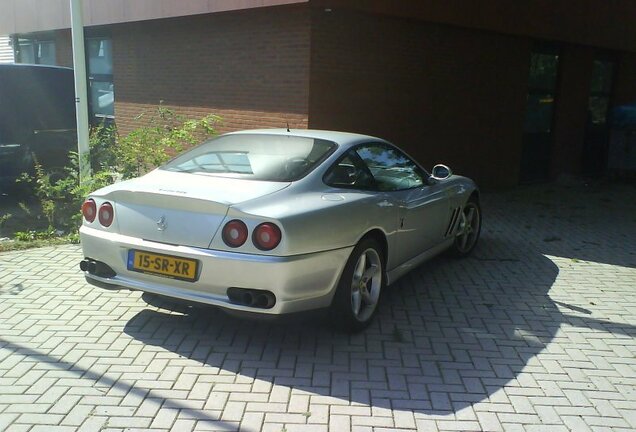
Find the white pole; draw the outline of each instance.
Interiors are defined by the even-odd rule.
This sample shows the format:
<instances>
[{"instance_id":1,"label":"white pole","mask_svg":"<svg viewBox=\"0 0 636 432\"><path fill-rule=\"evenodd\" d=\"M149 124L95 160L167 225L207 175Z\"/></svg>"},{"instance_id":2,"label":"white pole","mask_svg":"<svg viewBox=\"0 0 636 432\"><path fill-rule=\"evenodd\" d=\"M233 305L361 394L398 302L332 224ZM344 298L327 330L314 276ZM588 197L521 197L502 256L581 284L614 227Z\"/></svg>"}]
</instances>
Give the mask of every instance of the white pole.
<instances>
[{"instance_id":1,"label":"white pole","mask_svg":"<svg viewBox=\"0 0 636 432\"><path fill-rule=\"evenodd\" d=\"M80 184L91 176L90 164L89 133L88 110L88 100L86 66L84 40L82 5L82 0L70 0L73 62L75 85L75 92L77 131L79 161L80 177Z\"/></svg>"}]
</instances>

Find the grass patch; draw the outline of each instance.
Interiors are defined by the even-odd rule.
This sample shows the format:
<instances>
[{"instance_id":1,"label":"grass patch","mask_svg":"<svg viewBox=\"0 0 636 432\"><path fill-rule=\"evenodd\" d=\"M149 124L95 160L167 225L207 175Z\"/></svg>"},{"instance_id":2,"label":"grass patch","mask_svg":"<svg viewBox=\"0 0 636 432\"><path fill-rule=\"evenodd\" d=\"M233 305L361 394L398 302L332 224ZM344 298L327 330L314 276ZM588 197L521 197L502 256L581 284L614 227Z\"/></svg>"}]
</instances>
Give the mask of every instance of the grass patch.
<instances>
[{"instance_id":1,"label":"grass patch","mask_svg":"<svg viewBox=\"0 0 636 432\"><path fill-rule=\"evenodd\" d=\"M4 252L22 250L50 246L73 244L79 243L78 239L71 235L66 236L44 239L39 239L26 241L14 240L10 240L0 241L0 252Z\"/></svg>"}]
</instances>

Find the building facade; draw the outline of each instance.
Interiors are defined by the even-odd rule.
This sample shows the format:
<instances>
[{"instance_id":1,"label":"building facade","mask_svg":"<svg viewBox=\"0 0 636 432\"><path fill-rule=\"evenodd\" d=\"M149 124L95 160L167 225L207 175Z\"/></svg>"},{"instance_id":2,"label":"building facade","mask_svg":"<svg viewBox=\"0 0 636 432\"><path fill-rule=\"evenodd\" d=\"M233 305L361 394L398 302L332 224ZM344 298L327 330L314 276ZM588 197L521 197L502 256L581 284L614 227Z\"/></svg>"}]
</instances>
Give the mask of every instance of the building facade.
<instances>
[{"instance_id":1,"label":"building facade","mask_svg":"<svg viewBox=\"0 0 636 432\"><path fill-rule=\"evenodd\" d=\"M575 11L568 0L478 0L467 2L432 0L361 1L357 0L244 0L240 2L221 0L156 1L85 0L85 32L92 112L96 118L114 118L122 133L140 125L139 113L162 103L189 117L215 113L223 117L222 131L259 127L321 128L359 132L384 137L404 148L427 167L446 162L454 171L473 177L485 187L500 187L552 179L563 173L597 175L606 167L609 112L613 107L636 100L636 3L629 0L580 0ZM58 0L0 0L0 8L9 12L0 16L0 33L11 33L17 61L73 65L67 2Z\"/></svg>"}]
</instances>

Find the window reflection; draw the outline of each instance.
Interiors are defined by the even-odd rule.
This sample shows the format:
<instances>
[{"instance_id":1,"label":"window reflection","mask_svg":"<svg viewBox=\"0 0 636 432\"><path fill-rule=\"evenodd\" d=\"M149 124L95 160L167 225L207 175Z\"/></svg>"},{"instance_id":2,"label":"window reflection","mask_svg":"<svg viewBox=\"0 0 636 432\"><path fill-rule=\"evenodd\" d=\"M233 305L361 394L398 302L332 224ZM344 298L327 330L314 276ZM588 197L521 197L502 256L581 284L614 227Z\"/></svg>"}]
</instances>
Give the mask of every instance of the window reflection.
<instances>
[{"instance_id":1,"label":"window reflection","mask_svg":"<svg viewBox=\"0 0 636 432\"><path fill-rule=\"evenodd\" d=\"M425 183L420 169L412 160L402 153L395 149L382 145L369 145L357 149L357 153L369 169L375 180L378 189L382 191L392 191L408 189L421 186Z\"/></svg>"},{"instance_id":2,"label":"window reflection","mask_svg":"<svg viewBox=\"0 0 636 432\"><path fill-rule=\"evenodd\" d=\"M526 109L526 113L524 121L524 132L529 133L550 133L551 131L556 90L559 56L551 53L534 52L531 57L528 82L528 89Z\"/></svg>"},{"instance_id":3,"label":"window reflection","mask_svg":"<svg viewBox=\"0 0 636 432\"><path fill-rule=\"evenodd\" d=\"M92 115L97 118L114 118L114 92L113 75L112 52L112 39L104 37L87 39L87 49Z\"/></svg>"},{"instance_id":4,"label":"window reflection","mask_svg":"<svg viewBox=\"0 0 636 432\"><path fill-rule=\"evenodd\" d=\"M88 53L89 69L92 74L113 74L112 55L112 41L109 39L99 38L101 39L90 39L87 41L88 49Z\"/></svg>"},{"instance_id":5,"label":"window reflection","mask_svg":"<svg viewBox=\"0 0 636 432\"><path fill-rule=\"evenodd\" d=\"M28 38L19 38L17 43L16 56L16 62L26 64L56 65L56 61L55 42L50 40L40 40Z\"/></svg>"}]
</instances>

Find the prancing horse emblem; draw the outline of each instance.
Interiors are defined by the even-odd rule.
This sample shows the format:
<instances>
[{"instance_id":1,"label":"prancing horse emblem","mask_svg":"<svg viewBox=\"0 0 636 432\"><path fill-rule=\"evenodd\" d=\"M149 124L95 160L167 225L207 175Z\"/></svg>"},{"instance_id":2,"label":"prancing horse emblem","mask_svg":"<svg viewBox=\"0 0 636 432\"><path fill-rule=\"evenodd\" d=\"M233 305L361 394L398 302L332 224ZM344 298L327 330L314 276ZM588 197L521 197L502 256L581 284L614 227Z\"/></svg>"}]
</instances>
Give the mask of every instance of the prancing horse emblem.
<instances>
[{"instance_id":1,"label":"prancing horse emblem","mask_svg":"<svg viewBox=\"0 0 636 432\"><path fill-rule=\"evenodd\" d=\"M159 231L163 231L166 229L167 225L165 215L163 215L156 221L157 227L157 228Z\"/></svg>"}]
</instances>

